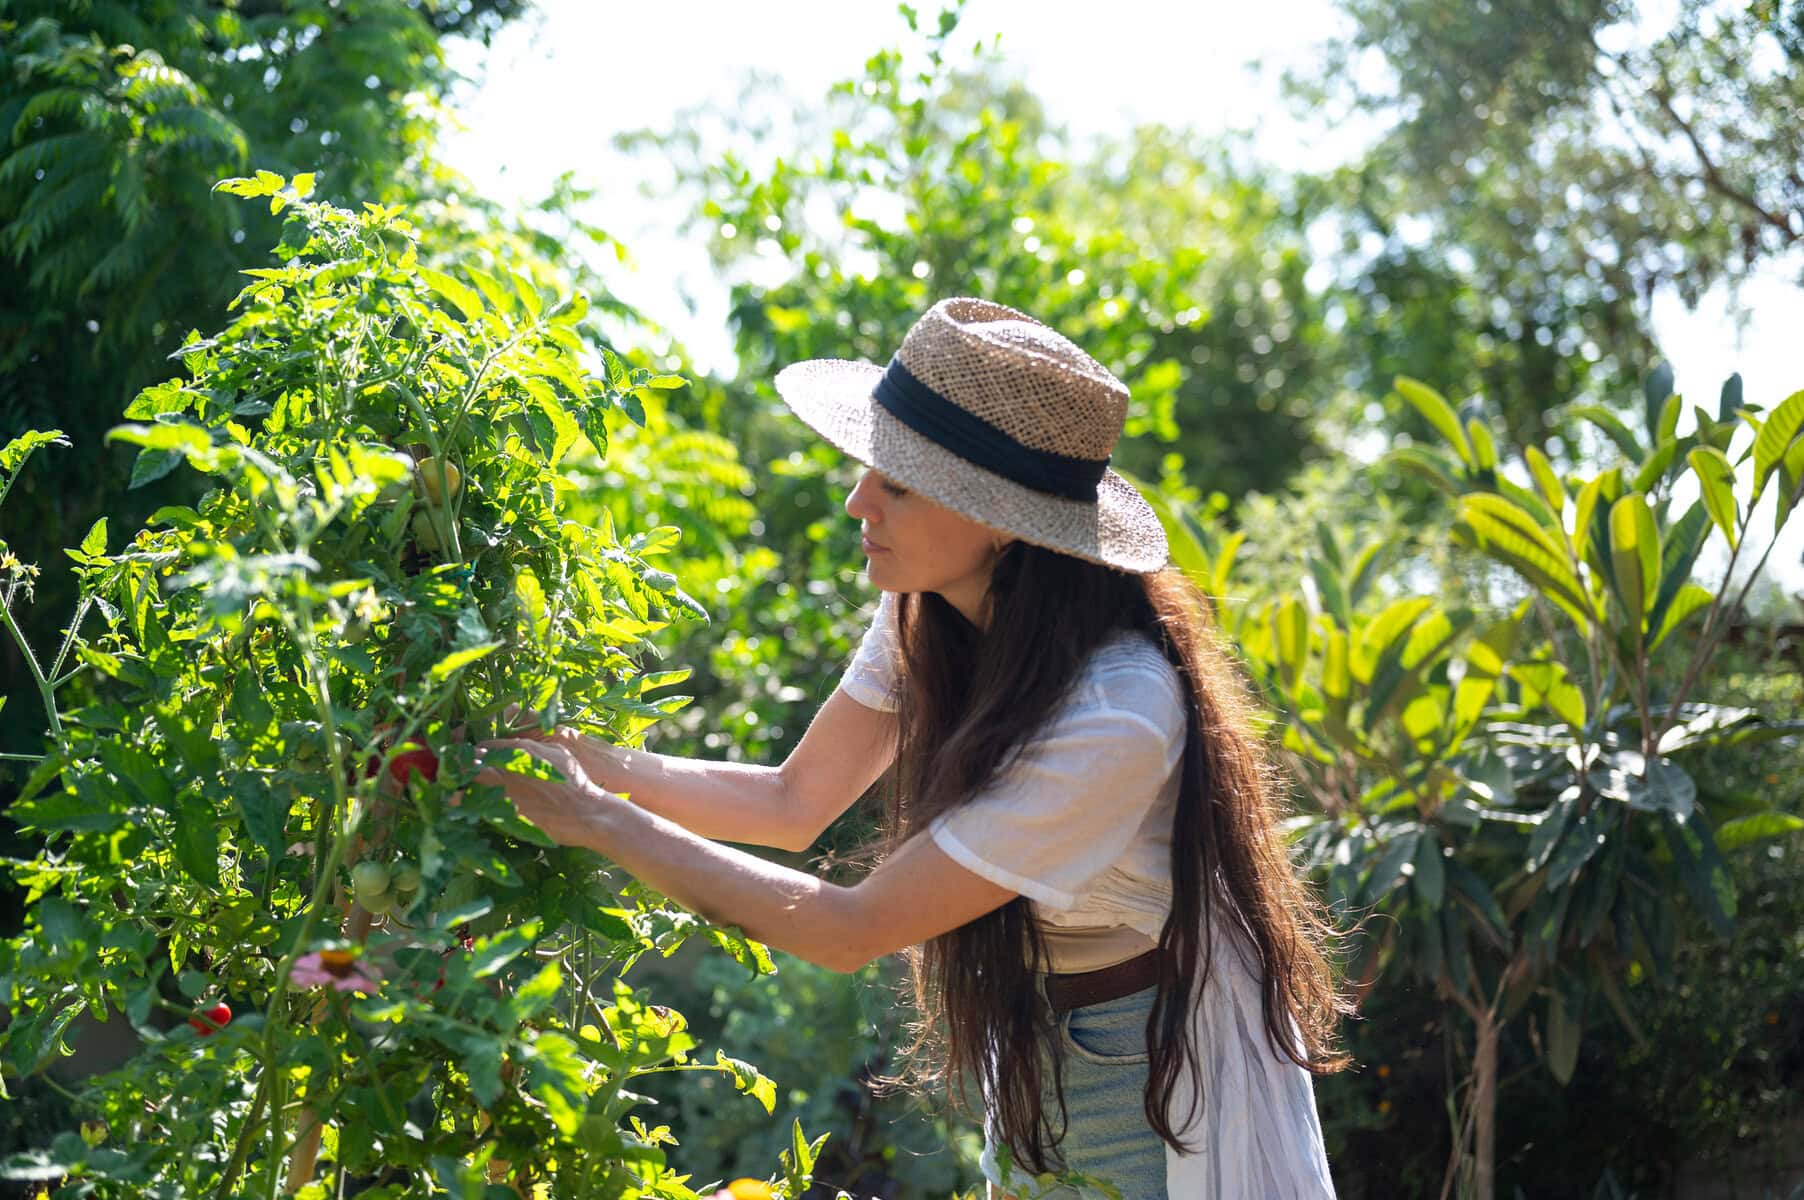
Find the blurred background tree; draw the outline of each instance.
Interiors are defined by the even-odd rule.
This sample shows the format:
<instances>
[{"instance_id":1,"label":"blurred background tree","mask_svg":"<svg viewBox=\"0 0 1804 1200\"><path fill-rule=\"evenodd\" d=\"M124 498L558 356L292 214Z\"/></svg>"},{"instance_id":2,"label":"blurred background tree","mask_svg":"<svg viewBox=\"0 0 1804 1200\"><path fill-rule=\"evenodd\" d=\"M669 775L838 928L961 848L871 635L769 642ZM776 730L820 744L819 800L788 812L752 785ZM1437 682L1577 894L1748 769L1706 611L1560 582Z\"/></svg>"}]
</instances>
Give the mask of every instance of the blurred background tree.
<instances>
[{"instance_id":1,"label":"blurred background tree","mask_svg":"<svg viewBox=\"0 0 1804 1200\"><path fill-rule=\"evenodd\" d=\"M1521 445L1541 442L1547 411L1578 394L1607 395L1644 376L1654 357L1647 318L1656 291L1671 289L1690 307L1716 283L1737 284L1768 259L1788 263L1804 279L1795 251L1804 235L1804 3L1686 0L1656 9L1619 0L1551 0L1452 8L1436 0L1339 0L1355 30L1329 47L1321 70L1288 79L1294 100L1332 121L1363 117L1382 131L1368 154L1327 177L1347 243L1340 284L1358 299L1351 319L1370 322L1377 347L1363 390L1380 392L1396 372L1431 380L1452 398L1483 394Z\"/></svg>"}]
</instances>

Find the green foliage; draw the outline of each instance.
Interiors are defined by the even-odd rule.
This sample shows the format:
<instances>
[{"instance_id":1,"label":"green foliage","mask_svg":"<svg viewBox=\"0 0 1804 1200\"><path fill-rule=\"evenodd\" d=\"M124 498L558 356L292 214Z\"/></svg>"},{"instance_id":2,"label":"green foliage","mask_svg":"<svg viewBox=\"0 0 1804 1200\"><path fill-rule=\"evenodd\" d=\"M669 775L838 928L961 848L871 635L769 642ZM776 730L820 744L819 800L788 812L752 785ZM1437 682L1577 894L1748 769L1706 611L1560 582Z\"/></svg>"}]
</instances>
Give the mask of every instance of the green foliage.
<instances>
[{"instance_id":1,"label":"green foliage","mask_svg":"<svg viewBox=\"0 0 1804 1200\"><path fill-rule=\"evenodd\" d=\"M642 671L636 657L671 620L706 614L655 561L676 538L570 521L562 459L606 448L608 414L629 414L661 380L598 343L582 292L555 297L521 274L495 277L469 262L421 263L417 231L400 206L368 203L358 213L310 198L312 178L262 171L219 187L288 214L275 266L250 269L227 328L182 345L187 378L145 388L109 438L139 448L133 479L142 484L185 464L211 484L197 504L167 506L114 550L102 521L73 550L81 603L56 658L42 667L12 619L19 567L4 588L6 622L42 692L52 743L8 815L41 841L11 868L31 907L24 931L0 943L0 986L13 1018L0 1037L5 1076L36 1077L61 1055L71 1020L124 1018L144 1046L124 1067L82 1082L72 1114L111 1131L100 1143L67 1131L0 1167L14 1180L69 1180L95 1196L267 1193L313 1180L318 1152L386 1197L556 1180L561 1194L695 1196L665 1159L670 1132L641 1122L633 1080L668 1070L717 1072L770 1112L775 1088L755 1067L721 1053L703 1061L680 1013L641 1001L619 975L649 949L666 954L701 933L755 973L772 970L764 950L613 877L590 851L558 847L519 816L500 787L477 784L473 746L512 702L633 740L688 699L644 694L672 678ZM799 1196L816 1152L800 1131L777 1196ZM0 450L6 483L52 435L30 434ZM193 1018L223 998L237 1015L216 1031ZM55 693L79 675L88 702L65 712Z\"/></svg>"},{"instance_id":2,"label":"green foliage","mask_svg":"<svg viewBox=\"0 0 1804 1200\"><path fill-rule=\"evenodd\" d=\"M873 1095L870 1078L893 1070L893 991L901 982L894 962L874 963L848 978L784 954L775 954L777 974L748 984L743 973L718 956L700 957L687 948L668 962L644 963L638 987L691 1015L693 1028L724 1044L758 1047L760 1067L776 1081L778 1114L832 1135L817 1169L818 1183L859 1196L946 1196L984 1186L975 1164L981 1145L978 1134L925 1110L917 1097ZM700 1177L733 1177L761 1170L787 1142L786 1131L736 1100L722 1080L709 1077L686 1080L673 1076L647 1080L643 1091L659 1100L659 1110L684 1136L684 1166Z\"/></svg>"},{"instance_id":3,"label":"green foliage","mask_svg":"<svg viewBox=\"0 0 1804 1200\"><path fill-rule=\"evenodd\" d=\"M1223 618L1282 728L1282 748L1313 805L1291 825L1308 868L1322 872L1330 904L1347 916L1380 914L1350 970L1362 992L1386 972L1416 979L1468 1014L1483 1034L1541 1001L1543 1061L1562 1084L1573 1077L1588 1005L1606 1003L1639 1041L1621 986L1638 972L1672 985L1679 895L1722 938L1733 932L1737 893L1716 831L1743 845L1798 829L1794 816L1754 797L1702 797L1692 763L1704 750L1794 736L1798 722L1774 722L1752 708L1696 703L1692 694L1804 486L1783 464L1797 451L1803 398L1788 399L1767 415L1745 405L1733 415L1754 434L1738 457L1753 468L1746 483L1723 469L1737 425L1698 410L1694 431L1679 437L1669 378L1649 389L1646 445L1604 409L1580 414L1613 423L1622 458L1604 471L1558 477L1544 456L1524 458L1535 492L1511 482L1480 423L1460 424L1447 402L1425 384L1399 378L1396 390L1441 434L1446 448L1397 452L1454 498L1448 533L1506 572L1493 585L1492 615L1445 607L1429 594L1374 595L1372 566L1382 547L1345 554L1331 525L1317 526L1319 549L1306 557L1310 589L1260 597L1231 590L1227 565L1239 548L1181 506L1160 505L1179 560L1223 601ZM1715 527L1703 501L1676 515L1671 493L1678 463L1693 462L1728 523L1728 582L1715 589L1692 580L1700 548ZM1768 480L1779 479L1778 521L1757 535L1748 525ZM1741 555L1765 543L1745 583Z\"/></svg>"},{"instance_id":4,"label":"green foliage","mask_svg":"<svg viewBox=\"0 0 1804 1200\"><path fill-rule=\"evenodd\" d=\"M342 202L367 197L387 203L447 189L424 156L437 125L437 99L451 83L439 40L448 35L487 37L521 6L516 0L349 0L331 4L220 3L216 0L12 0L0 8L0 251L10 286L0 293L0 438L53 424L70 430L76 445L52 474L26 481L9 504L9 537L29 562L61 562L59 532L106 516L133 528L159 506L193 502L189 479L177 474L144 492L128 494L119 450L87 432L106 428L138 390L180 372L169 357L187 329L209 325L236 289L235 271L256 264L281 231L279 216L210 192L213 181L257 162L284 174L317 170L322 192ZM66 571L48 571L41 582L49 612L66 613L75 602L74 582ZM37 750L31 725L10 726L0 734L10 751ZM3 690L28 696L29 678L9 659ZM28 631L40 641L53 636L53 626L28 618Z\"/></svg>"}]
</instances>

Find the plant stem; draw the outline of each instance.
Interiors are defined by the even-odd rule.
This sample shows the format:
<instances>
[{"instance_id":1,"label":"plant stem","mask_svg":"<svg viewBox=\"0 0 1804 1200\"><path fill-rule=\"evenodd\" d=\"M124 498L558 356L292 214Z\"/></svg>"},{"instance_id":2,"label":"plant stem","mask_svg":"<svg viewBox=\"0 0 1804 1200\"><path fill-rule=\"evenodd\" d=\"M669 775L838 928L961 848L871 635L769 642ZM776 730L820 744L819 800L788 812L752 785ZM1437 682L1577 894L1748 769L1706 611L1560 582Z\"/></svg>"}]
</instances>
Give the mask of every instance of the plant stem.
<instances>
[{"instance_id":1,"label":"plant stem","mask_svg":"<svg viewBox=\"0 0 1804 1200\"><path fill-rule=\"evenodd\" d=\"M13 618L9 604L0 603L0 617L19 648L31 672L40 694L52 735L60 750L64 737L54 701L54 690L25 637Z\"/></svg>"},{"instance_id":2,"label":"plant stem","mask_svg":"<svg viewBox=\"0 0 1804 1200\"><path fill-rule=\"evenodd\" d=\"M250 1108L245 1118L241 1133L215 1192L215 1200L227 1200L239 1174L242 1170L248 1154L251 1139L246 1135L257 1126L262 1111L269 1099L271 1074L266 1065Z\"/></svg>"}]
</instances>

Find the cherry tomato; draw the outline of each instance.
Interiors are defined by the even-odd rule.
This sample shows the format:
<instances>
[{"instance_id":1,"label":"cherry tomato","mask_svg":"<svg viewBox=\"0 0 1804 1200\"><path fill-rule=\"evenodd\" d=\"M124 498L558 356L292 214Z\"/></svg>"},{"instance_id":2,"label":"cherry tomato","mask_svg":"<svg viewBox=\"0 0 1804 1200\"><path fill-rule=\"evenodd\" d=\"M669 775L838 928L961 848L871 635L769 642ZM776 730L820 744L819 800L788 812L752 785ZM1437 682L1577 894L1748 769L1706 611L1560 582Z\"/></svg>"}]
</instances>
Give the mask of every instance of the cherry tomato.
<instances>
[{"instance_id":1,"label":"cherry tomato","mask_svg":"<svg viewBox=\"0 0 1804 1200\"><path fill-rule=\"evenodd\" d=\"M390 881L390 871L386 865L370 860L364 860L355 865L351 872L353 891L357 901L367 909L374 911L372 902L388 894Z\"/></svg>"},{"instance_id":2,"label":"cherry tomato","mask_svg":"<svg viewBox=\"0 0 1804 1200\"><path fill-rule=\"evenodd\" d=\"M392 779L405 787L413 773L417 772L430 782L436 782L438 763L436 756L430 749L419 748L404 751L390 760L388 766Z\"/></svg>"},{"instance_id":3,"label":"cherry tomato","mask_svg":"<svg viewBox=\"0 0 1804 1200\"><path fill-rule=\"evenodd\" d=\"M420 886L422 878L420 868L405 860L400 860L394 866L391 876L391 887L398 896L416 892Z\"/></svg>"},{"instance_id":4,"label":"cherry tomato","mask_svg":"<svg viewBox=\"0 0 1804 1200\"><path fill-rule=\"evenodd\" d=\"M208 1036L230 1023L232 1015L230 1007L222 1001L188 1018L188 1023L197 1030L200 1036Z\"/></svg>"}]
</instances>

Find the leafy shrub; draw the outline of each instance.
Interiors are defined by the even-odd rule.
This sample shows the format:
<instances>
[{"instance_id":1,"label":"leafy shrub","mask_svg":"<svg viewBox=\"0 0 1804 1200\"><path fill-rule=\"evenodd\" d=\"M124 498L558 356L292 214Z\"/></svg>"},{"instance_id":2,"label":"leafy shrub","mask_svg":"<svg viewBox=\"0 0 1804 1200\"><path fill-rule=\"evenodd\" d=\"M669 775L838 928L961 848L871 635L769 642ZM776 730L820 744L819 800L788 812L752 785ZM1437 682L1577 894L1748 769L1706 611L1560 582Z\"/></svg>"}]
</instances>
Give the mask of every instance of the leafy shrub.
<instances>
[{"instance_id":1,"label":"leafy shrub","mask_svg":"<svg viewBox=\"0 0 1804 1200\"><path fill-rule=\"evenodd\" d=\"M26 930L0 943L0 989L13 1013L0 1039L0 1065L14 1078L42 1073L77 1013L126 1020L144 1047L120 1069L83 1081L70 1105L83 1124L5 1162L5 1175L98 1196L271 1194L359 1180L366 1196L524 1193L555 1178L560 1195L695 1195L665 1159L670 1133L639 1120L633 1080L668 1070L714 1070L771 1109L773 1086L751 1066L720 1053L703 1065L681 1013L642 1002L619 975L642 955L702 934L754 973L771 970L763 948L670 907L586 851L559 847L518 816L500 788L474 785L474 745L513 701L631 742L686 700L656 693L684 672L644 672L635 657L669 621L705 613L654 560L678 541L675 526L635 531L568 521L561 461L583 442L605 453L610 415L638 417L645 392L673 382L629 365L585 328L586 296L547 297L524 275L428 267L403 209L370 203L357 213L310 199L313 178L262 172L221 186L288 215L275 266L251 270L229 327L181 348L190 378L146 388L109 437L141 448L131 478L142 484L186 465L214 484L195 506L166 506L117 549L104 518L74 548L81 599L57 653L38 659L10 615L29 573L8 556L4 610L44 701L50 744L9 815L43 839L12 871L31 903ZM32 452L63 440L44 431L0 449L0 498ZM799 1193L818 1147L797 1131L776 1195ZM56 692L80 676L90 699L63 712Z\"/></svg>"}]
</instances>

